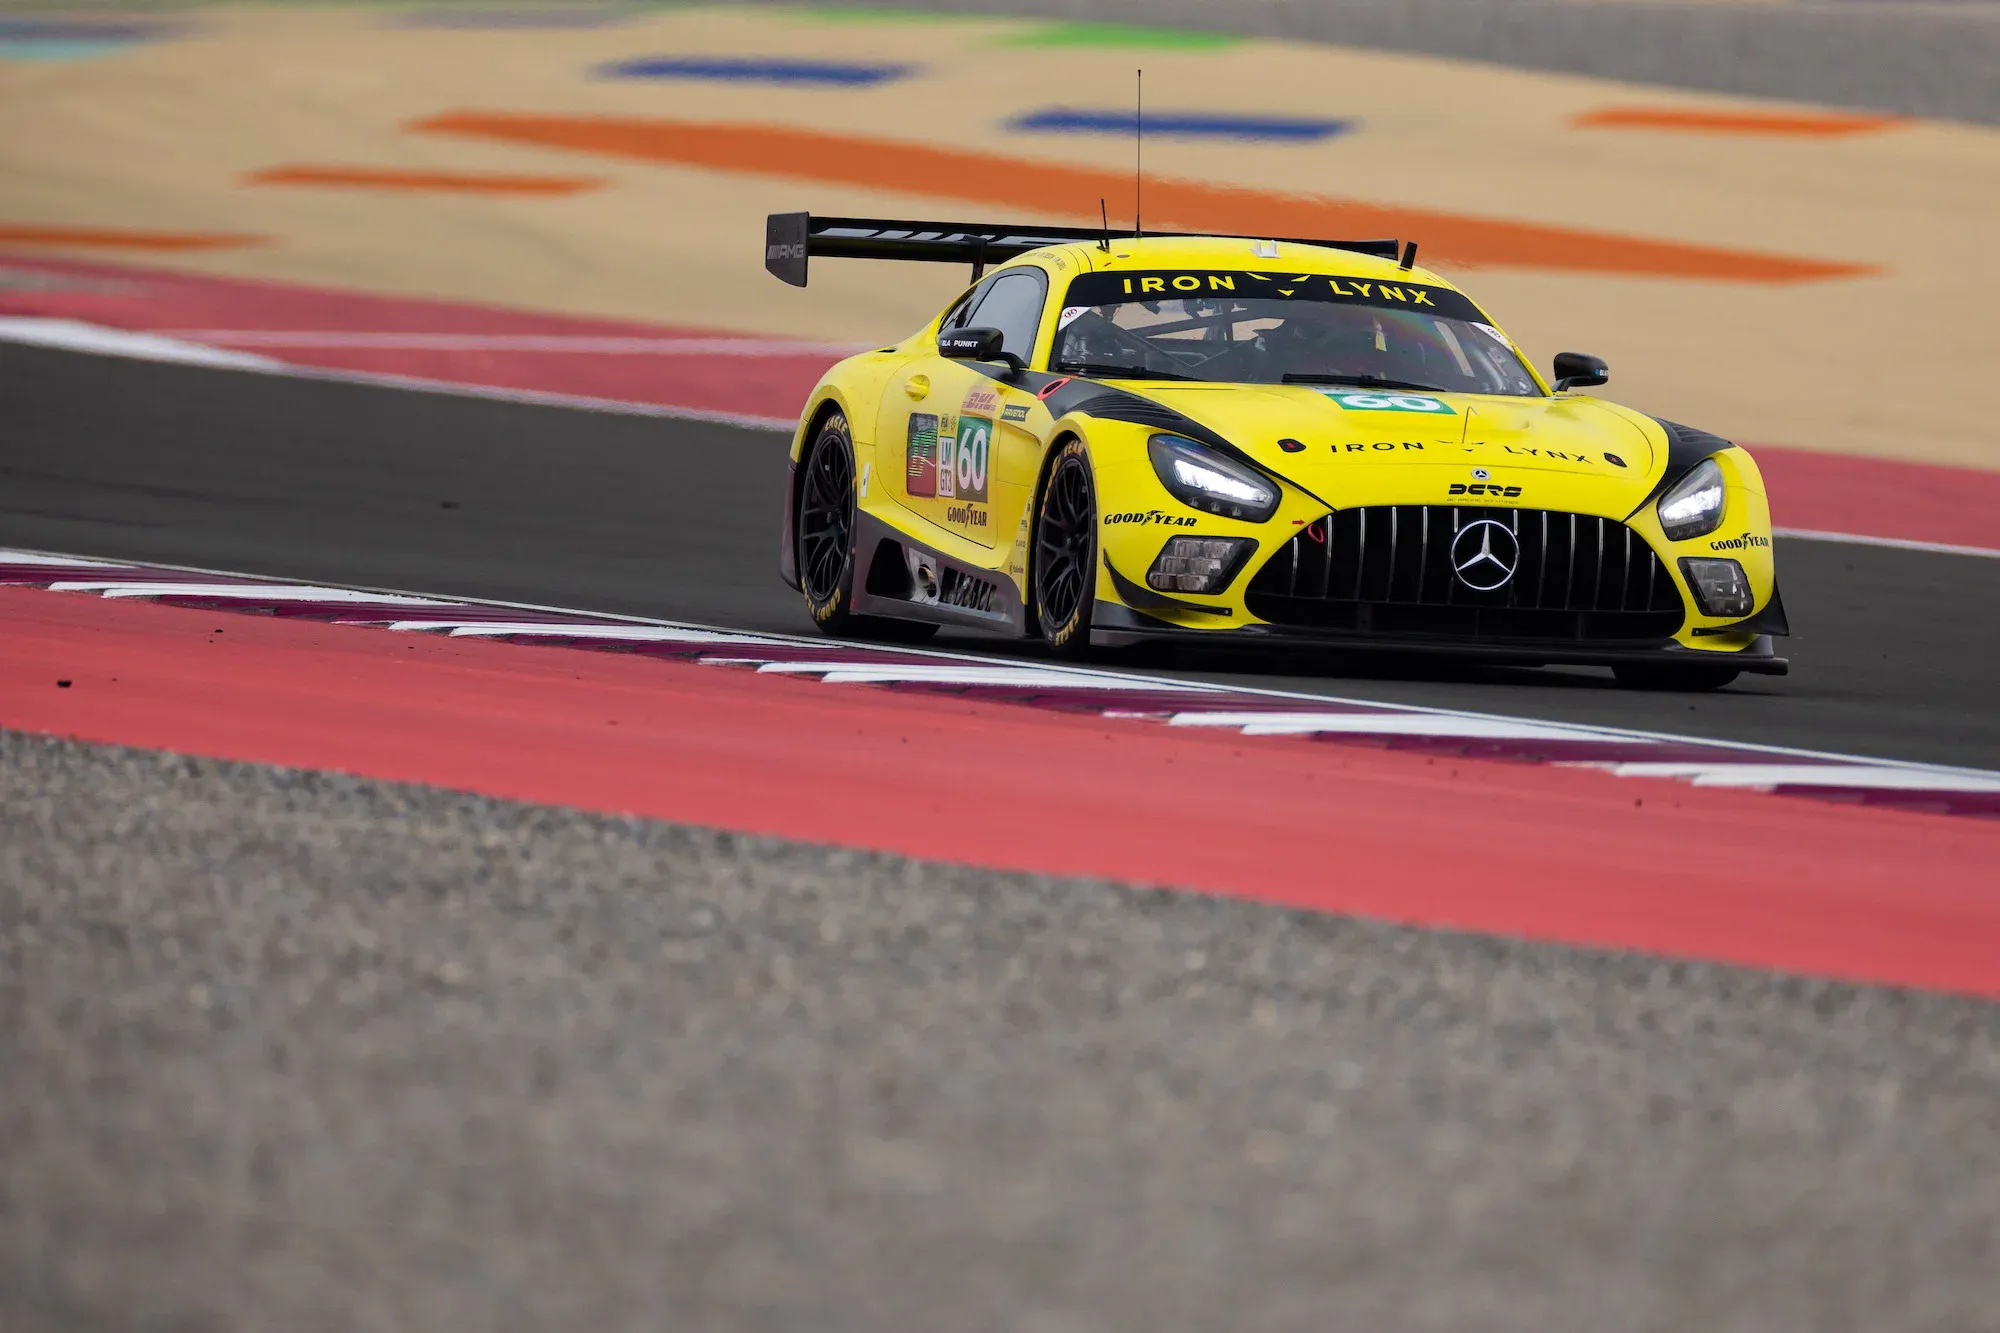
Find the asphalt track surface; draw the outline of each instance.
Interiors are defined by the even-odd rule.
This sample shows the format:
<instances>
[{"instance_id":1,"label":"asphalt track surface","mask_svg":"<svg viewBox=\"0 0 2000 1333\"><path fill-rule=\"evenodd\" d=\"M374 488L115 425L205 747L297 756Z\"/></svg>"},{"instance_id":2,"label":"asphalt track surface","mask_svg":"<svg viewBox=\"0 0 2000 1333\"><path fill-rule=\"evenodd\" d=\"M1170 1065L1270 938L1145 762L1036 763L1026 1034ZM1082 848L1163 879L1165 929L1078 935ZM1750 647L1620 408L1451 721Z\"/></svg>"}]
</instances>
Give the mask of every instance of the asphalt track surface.
<instances>
[{"instance_id":1,"label":"asphalt track surface","mask_svg":"<svg viewBox=\"0 0 2000 1333\"><path fill-rule=\"evenodd\" d=\"M2000 125L2000 7L1991 0L1830 0L1777 3L1668 0L1168 0L885 0L886 4L913 10L1046 16L1320 41L1352 47L1438 56L1648 84ZM884 0L836 0L881 10Z\"/></svg>"},{"instance_id":2,"label":"asphalt track surface","mask_svg":"<svg viewBox=\"0 0 2000 1333\"><path fill-rule=\"evenodd\" d=\"M663 618L764 632L812 633L797 596L774 573L785 442L779 434L700 422L608 414L252 373L191 368L10 346L0 348L0 545ZM1353 658L1199 656L1141 660L1140 669L1327 693L1985 768L2000 768L2000 721L1990 666L2000 652L2000 560L1780 539L1779 578L1797 635L1785 644L1795 672L1786 678L1747 678L1718 695L1621 691L1604 672L1477 669ZM939 643L1015 656L1037 647L969 636Z\"/></svg>"},{"instance_id":3,"label":"asphalt track surface","mask_svg":"<svg viewBox=\"0 0 2000 1333\"><path fill-rule=\"evenodd\" d=\"M2000 1237L2000 1006L1291 913L1246 903L941 866L339 777L0 735L0 1325L11 1333L367 1329L628 1330L1300 1330L1867 1333L1992 1328Z\"/></svg>"}]
</instances>

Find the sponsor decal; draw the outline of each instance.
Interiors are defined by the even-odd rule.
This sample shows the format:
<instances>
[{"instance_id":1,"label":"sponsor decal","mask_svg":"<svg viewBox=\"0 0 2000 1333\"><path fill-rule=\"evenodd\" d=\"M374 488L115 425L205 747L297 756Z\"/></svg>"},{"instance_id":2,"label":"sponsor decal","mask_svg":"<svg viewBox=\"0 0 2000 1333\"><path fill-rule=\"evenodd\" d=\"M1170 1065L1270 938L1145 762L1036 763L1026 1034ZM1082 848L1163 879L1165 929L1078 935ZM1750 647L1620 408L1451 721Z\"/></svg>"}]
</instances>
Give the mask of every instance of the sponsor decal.
<instances>
[{"instance_id":1,"label":"sponsor decal","mask_svg":"<svg viewBox=\"0 0 2000 1333\"><path fill-rule=\"evenodd\" d=\"M1567 453L1559 450L1512 446L1503 446L1504 451L1511 454L1541 457L1547 459L1589 465L1594 461L1586 455Z\"/></svg>"},{"instance_id":2,"label":"sponsor decal","mask_svg":"<svg viewBox=\"0 0 2000 1333\"><path fill-rule=\"evenodd\" d=\"M984 528L988 526L989 511L982 507L968 504L948 506L945 517L948 523L979 528Z\"/></svg>"},{"instance_id":3,"label":"sponsor decal","mask_svg":"<svg viewBox=\"0 0 2000 1333\"><path fill-rule=\"evenodd\" d=\"M1331 446L1336 454L1343 452L1367 452L1371 451L1392 452L1398 449L1413 451L1423 451L1425 447L1423 443L1414 441L1392 442L1363 442L1356 441Z\"/></svg>"},{"instance_id":4,"label":"sponsor decal","mask_svg":"<svg viewBox=\"0 0 2000 1333\"><path fill-rule=\"evenodd\" d=\"M1500 483L1451 483L1447 495L1454 496L1468 495L1512 498L1522 495L1522 487L1518 485L1504 485Z\"/></svg>"},{"instance_id":5,"label":"sponsor decal","mask_svg":"<svg viewBox=\"0 0 2000 1333\"><path fill-rule=\"evenodd\" d=\"M872 461L863 464L859 486L859 493L862 498L866 498L868 494L872 472Z\"/></svg>"},{"instance_id":6,"label":"sponsor decal","mask_svg":"<svg viewBox=\"0 0 2000 1333\"><path fill-rule=\"evenodd\" d=\"M996 414L999 408L999 397L996 392L982 389L975 389L968 393L961 407L961 412L989 416Z\"/></svg>"},{"instance_id":7,"label":"sponsor decal","mask_svg":"<svg viewBox=\"0 0 2000 1333\"><path fill-rule=\"evenodd\" d=\"M1708 543L1712 550L1735 550L1770 547L1771 543L1769 538L1746 532L1734 538L1713 540Z\"/></svg>"},{"instance_id":8,"label":"sponsor decal","mask_svg":"<svg viewBox=\"0 0 2000 1333\"><path fill-rule=\"evenodd\" d=\"M1278 447L1286 453L1295 453L1304 451L1306 447L1303 442L1292 438L1284 438L1277 441Z\"/></svg>"},{"instance_id":9,"label":"sponsor decal","mask_svg":"<svg viewBox=\"0 0 2000 1333\"><path fill-rule=\"evenodd\" d=\"M1058 328L1062 328L1088 312L1089 307L1081 306L1070 306L1063 309L1060 314Z\"/></svg>"},{"instance_id":10,"label":"sponsor decal","mask_svg":"<svg viewBox=\"0 0 2000 1333\"><path fill-rule=\"evenodd\" d=\"M1381 411L1418 413L1442 415L1455 415L1455 409L1438 399L1422 395L1349 390L1321 390L1325 396L1346 411Z\"/></svg>"},{"instance_id":11,"label":"sponsor decal","mask_svg":"<svg viewBox=\"0 0 2000 1333\"><path fill-rule=\"evenodd\" d=\"M1476 322L1471 322L1471 326L1506 347L1513 348L1511 340L1498 328L1486 323Z\"/></svg>"},{"instance_id":12,"label":"sponsor decal","mask_svg":"<svg viewBox=\"0 0 2000 1333\"><path fill-rule=\"evenodd\" d=\"M993 422L990 418L963 414L959 417L955 436L945 437L952 452L949 461L941 457L939 496L983 503L988 501L988 465ZM977 525L985 526L983 517Z\"/></svg>"},{"instance_id":13,"label":"sponsor decal","mask_svg":"<svg viewBox=\"0 0 2000 1333\"><path fill-rule=\"evenodd\" d=\"M802 243L792 243L788 244L767 244L767 262L775 260L802 260L807 257L806 246Z\"/></svg>"},{"instance_id":14,"label":"sponsor decal","mask_svg":"<svg viewBox=\"0 0 2000 1333\"><path fill-rule=\"evenodd\" d=\"M1490 326L1484 313L1464 295L1450 288L1405 281L1387 283L1326 274L1280 274L1222 270L1168 271L1083 273L1072 281L1065 299L1065 309L1128 302L1229 294L1262 299L1307 300L1393 309L1426 311Z\"/></svg>"},{"instance_id":15,"label":"sponsor decal","mask_svg":"<svg viewBox=\"0 0 2000 1333\"><path fill-rule=\"evenodd\" d=\"M1156 509L1154 510L1106 514L1102 521L1105 526L1130 524L1187 527L1195 526L1196 519L1186 516L1170 515Z\"/></svg>"},{"instance_id":16,"label":"sponsor decal","mask_svg":"<svg viewBox=\"0 0 2000 1333\"><path fill-rule=\"evenodd\" d=\"M1030 411L1029 404L1013 403L1006 406L1002 413L1002 420L1006 422L1022 422L1026 420Z\"/></svg>"},{"instance_id":17,"label":"sponsor decal","mask_svg":"<svg viewBox=\"0 0 2000 1333\"><path fill-rule=\"evenodd\" d=\"M938 493L938 458L939 418L934 414L912 413L909 419L906 449L906 493L913 497L935 497Z\"/></svg>"}]
</instances>

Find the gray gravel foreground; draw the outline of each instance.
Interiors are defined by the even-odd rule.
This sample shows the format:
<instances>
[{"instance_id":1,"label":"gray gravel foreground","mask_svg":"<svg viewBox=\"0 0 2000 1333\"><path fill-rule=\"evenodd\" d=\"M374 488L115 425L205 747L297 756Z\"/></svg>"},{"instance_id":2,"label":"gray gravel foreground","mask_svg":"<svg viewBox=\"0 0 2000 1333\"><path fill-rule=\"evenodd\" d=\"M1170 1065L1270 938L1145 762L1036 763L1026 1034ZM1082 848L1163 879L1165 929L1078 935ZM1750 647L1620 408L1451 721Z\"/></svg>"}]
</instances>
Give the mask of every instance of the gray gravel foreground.
<instances>
[{"instance_id":1,"label":"gray gravel foreground","mask_svg":"<svg viewBox=\"0 0 2000 1333\"><path fill-rule=\"evenodd\" d=\"M1707 91L1991 124L2000 123L2000 8L1991 0L1739 0L1735 3L1679 0L831 0L839 4L1120 22L1308 40Z\"/></svg>"},{"instance_id":2,"label":"gray gravel foreground","mask_svg":"<svg viewBox=\"0 0 2000 1333\"><path fill-rule=\"evenodd\" d=\"M1234 902L944 866L314 774L0 734L0 1329L40 1330L1020 1330L1969 1330L1994 1327L2000 1293L2000 1006L1310 916Z\"/></svg>"}]
</instances>

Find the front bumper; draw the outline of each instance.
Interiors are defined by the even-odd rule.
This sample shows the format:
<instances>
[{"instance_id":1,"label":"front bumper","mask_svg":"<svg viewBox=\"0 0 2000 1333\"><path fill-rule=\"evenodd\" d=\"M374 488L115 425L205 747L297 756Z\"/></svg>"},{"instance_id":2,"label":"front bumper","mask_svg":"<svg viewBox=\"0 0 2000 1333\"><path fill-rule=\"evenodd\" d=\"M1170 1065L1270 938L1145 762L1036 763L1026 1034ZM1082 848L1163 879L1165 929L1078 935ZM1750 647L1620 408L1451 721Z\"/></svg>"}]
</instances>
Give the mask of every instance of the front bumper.
<instances>
[{"instance_id":1,"label":"front bumper","mask_svg":"<svg viewBox=\"0 0 2000 1333\"><path fill-rule=\"evenodd\" d=\"M1570 644L1549 640L1513 641L1494 639L1469 642L1438 638L1296 629L1257 624L1198 629L1184 628L1101 597L1095 604L1091 640L1093 646L1116 647L1145 643L1171 643L1237 651L1304 650L1335 654L1358 653L1446 658L1463 662L1525 666L1570 665L1610 666L1639 663L1727 664L1752 674L1787 675L1788 660L1776 655L1773 637L1762 633L1738 650L1691 649L1671 639Z\"/></svg>"}]
</instances>

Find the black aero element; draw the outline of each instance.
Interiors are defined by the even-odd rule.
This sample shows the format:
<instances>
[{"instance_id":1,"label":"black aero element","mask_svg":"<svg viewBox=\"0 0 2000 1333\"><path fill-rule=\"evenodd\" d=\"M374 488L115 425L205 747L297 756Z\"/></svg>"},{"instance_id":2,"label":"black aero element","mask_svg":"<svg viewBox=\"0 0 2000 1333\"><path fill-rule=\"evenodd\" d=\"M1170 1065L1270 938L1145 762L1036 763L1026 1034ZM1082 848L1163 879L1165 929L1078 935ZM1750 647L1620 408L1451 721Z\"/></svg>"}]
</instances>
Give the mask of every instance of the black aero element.
<instances>
[{"instance_id":1,"label":"black aero element","mask_svg":"<svg viewBox=\"0 0 2000 1333\"><path fill-rule=\"evenodd\" d=\"M1683 600L1667 569L1643 538L1616 520L1554 511L1444 506L1384 506L1340 510L1314 522L1268 560L1246 589L1249 612L1278 626L1403 637L1557 642L1656 641L1673 636L1685 618ZM1512 577L1486 591L1470 586L1455 574L1452 545L1462 530L1483 520L1498 522L1513 536L1516 563Z\"/></svg>"},{"instance_id":2,"label":"black aero element","mask_svg":"<svg viewBox=\"0 0 2000 1333\"><path fill-rule=\"evenodd\" d=\"M1037 249L1064 244L1098 244L1105 238L1102 229L1027 225L822 217L800 212L767 215L766 270L792 286L807 286L809 257L816 256L978 264L1003 262ZM1398 254L1396 240L1349 240L1281 238L1288 244L1320 245L1394 260ZM1154 232L1155 237L1196 237L1212 233Z\"/></svg>"},{"instance_id":3,"label":"black aero element","mask_svg":"<svg viewBox=\"0 0 2000 1333\"><path fill-rule=\"evenodd\" d=\"M1554 388L1558 393L1577 387L1590 387L1608 383L1608 367L1602 359L1592 355L1573 352L1561 352L1553 360Z\"/></svg>"},{"instance_id":4,"label":"black aero element","mask_svg":"<svg viewBox=\"0 0 2000 1333\"><path fill-rule=\"evenodd\" d=\"M1646 497L1631 513L1636 514L1650 505L1700 463L1717 452L1735 447L1733 442L1714 434L1659 418L1652 418L1665 432L1668 442L1668 460L1663 473Z\"/></svg>"}]
</instances>

